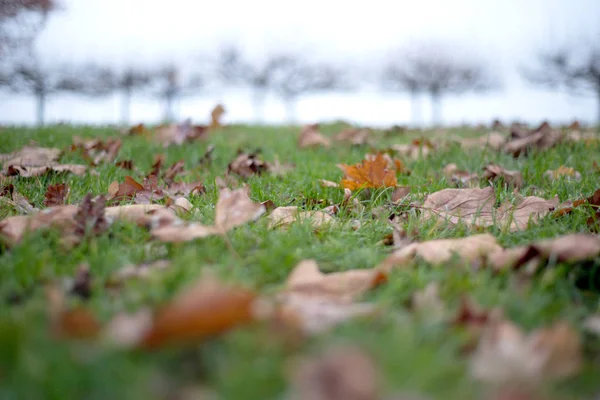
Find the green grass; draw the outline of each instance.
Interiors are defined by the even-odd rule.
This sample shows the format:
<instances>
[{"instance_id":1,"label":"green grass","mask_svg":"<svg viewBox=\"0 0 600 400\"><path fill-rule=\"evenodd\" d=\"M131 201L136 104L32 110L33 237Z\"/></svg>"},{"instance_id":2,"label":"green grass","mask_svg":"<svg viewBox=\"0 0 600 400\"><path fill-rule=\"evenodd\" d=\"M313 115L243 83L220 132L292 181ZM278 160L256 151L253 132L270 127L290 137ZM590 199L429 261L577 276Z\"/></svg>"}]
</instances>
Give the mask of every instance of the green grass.
<instances>
[{"instance_id":1,"label":"green grass","mask_svg":"<svg viewBox=\"0 0 600 400\"><path fill-rule=\"evenodd\" d=\"M120 311L162 304L206 270L264 293L276 292L297 262L314 257L324 272L373 267L386 257L390 250L377 244L392 229L386 221L372 217L370 209L389 203L390 190L357 196L366 208L361 215L342 214L338 224L315 234L307 224L296 224L286 231L268 230L265 219L234 229L228 237L239 258L219 236L182 244L166 245L150 240L149 232L129 224L117 223L106 233L69 250L60 245L58 234L35 233L13 248L0 251L0 399L118 399L175 398L185 388L201 386L214 390L223 399L280 399L286 397L286 369L291 360L298 355L314 354L335 342L358 343L370 352L383 370L385 393L418 392L439 399L478 399L482 389L469 378L468 359L460 354L466 338L459 330L414 318L405 306L413 293L433 281L439 282L442 296L451 311L465 294L486 307L502 307L508 317L529 330L561 319L580 327L583 318L599 310L598 288L588 286L582 289L581 280L590 277L590 268L558 265L534 279L529 290L523 291L509 274L493 275L488 271L471 271L457 260L436 268L420 263L414 268L395 271L388 282L366 297L386 311L368 322L356 320L295 346L259 325L241 329L190 348L174 348L152 352L110 350L84 342L54 340L48 331L44 282L71 277L82 262L89 264L93 277L93 295L86 303L103 321ZM303 205L307 199L325 199L340 203L342 192L319 187L318 179L340 180L342 174L335 164L360 162L369 146L336 145L329 149L297 149L297 127L259 127L231 126L203 141L164 149L141 138L126 137L117 160L133 159L142 176L149 171L155 153L166 153L166 165L184 158L189 173L184 180L203 180L208 193L189 198L197 209L193 218L209 224L213 219L217 193L213 178L222 175L239 148L250 151L260 147L264 160L296 163L296 169L283 177L257 176L247 180L253 201L273 200L277 206ZM522 172L526 183L520 193L529 195L534 185L546 199L558 195L561 201L588 196L600 186L600 176L591 166L600 149L598 145L568 144L520 159L489 150L462 151L458 146L446 148L425 159L405 160L413 174L399 177L399 184L411 186L413 199L450 186L441 172L444 165L453 162L461 169L477 172L490 161ZM130 173L110 164L98 167L99 176L56 176L13 180L14 187L42 209L46 185L65 181L72 189L67 203L78 204L87 193L106 194L110 183ZM0 134L0 153L13 151L33 140L42 146L68 147L74 135L89 137L117 135L112 129L60 126L41 129L5 128ZM574 232L587 232L586 218L589 211L582 208L559 220L546 219L525 231L512 233L490 228L502 245L511 246ZM597 342L587 340L586 366L580 376L548 388L554 398L591 398L600 390ZM172 260L172 267L143 282L130 281L115 294L103 288L110 274L127 264L147 262L165 258ZM441 226L421 221L416 214L409 214L408 228L417 227L420 240L468 236L467 229ZM543 172L561 165L573 167L584 175L580 182L544 179ZM410 136L386 137L379 131L377 148L410 140ZM197 162L211 143L216 146L212 165L200 168ZM499 198L512 198L512 191L498 188ZM340 130L341 126L324 126L323 131L329 135ZM0 207L0 218L15 214L13 209ZM75 154L68 154L61 161L84 162ZM355 218L362 222L359 230L350 229ZM471 137L474 132L457 132ZM71 297L72 304L82 301Z\"/></svg>"}]
</instances>

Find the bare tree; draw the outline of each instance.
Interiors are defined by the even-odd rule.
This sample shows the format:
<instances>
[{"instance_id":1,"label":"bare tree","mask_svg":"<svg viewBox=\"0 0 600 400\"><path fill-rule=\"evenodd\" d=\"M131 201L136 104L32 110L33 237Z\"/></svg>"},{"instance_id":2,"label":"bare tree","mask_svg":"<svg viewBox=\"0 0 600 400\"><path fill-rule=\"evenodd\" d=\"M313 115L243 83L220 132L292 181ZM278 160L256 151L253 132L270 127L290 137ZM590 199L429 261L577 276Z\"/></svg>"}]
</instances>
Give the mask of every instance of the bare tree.
<instances>
[{"instance_id":1,"label":"bare tree","mask_svg":"<svg viewBox=\"0 0 600 400\"><path fill-rule=\"evenodd\" d=\"M538 59L539 66L534 69L524 69L521 74L529 81L535 85L552 89L562 89L577 95L586 95L590 94L596 96L598 109L597 122L600 126L600 44L595 43L591 44L581 44L540 52Z\"/></svg>"},{"instance_id":2,"label":"bare tree","mask_svg":"<svg viewBox=\"0 0 600 400\"><path fill-rule=\"evenodd\" d=\"M489 74L483 63L471 58L461 57L447 47L435 46L421 46L414 52L407 52L404 57L396 59L389 63L384 74L384 79L390 84L390 88L396 88L408 91L411 95L413 102L417 101L417 93L424 92L430 96L432 107L432 116L435 124L440 124L442 120L442 97L448 94L462 94L470 91L481 92L490 90L496 86L496 82Z\"/></svg>"},{"instance_id":3,"label":"bare tree","mask_svg":"<svg viewBox=\"0 0 600 400\"><path fill-rule=\"evenodd\" d=\"M186 96L194 93L203 86L204 82L201 75L197 74L189 79L184 79L179 68L173 64L168 64L153 74L154 79L160 88L156 94L165 104L165 110L164 119L167 121L173 121L176 119L175 104L182 96Z\"/></svg>"},{"instance_id":4,"label":"bare tree","mask_svg":"<svg viewBox=\"0 0 600 400\"><path fill-rule=\"evenodd\" d=\"M420 94L426 90L423 84L415 77L407 73L406 65L401 65L395 61L389 63L384 69L382 77L382 85L384 89L402 92L409 92L411 103L411 117L412 123L416 126L420 126L422 122L422 116L420 102Z\"/></svg>"},{"instance_id":5,"label":"bare tree","mask_svg":"<svg viewBox=\"0 0 600 400\"><path fill-rule=\"evenodd\" d=\"M262 121L264 102L268 93L272 92L282 99L285 105L289 119L293 121L295 112L294 108L298 97L307 93L335 89L350 88L342 77L342 73L331 66L323 64L314 64L304 61L301 57L290 54L276 53L269 55L262 61L253 62L246 59L238 48L231 46L222 50L217 63L218 76L227 83L240 85L249 87L252 92L252 101L257 121Z\"/></svg>"},{"instance_id":6,"label":"bare tree","mask_svg":"<svg viewBox=\"0 0 600 400\"><path fill-rule=\"evenodd\" d=\"M5 83L9 90L15 93L29 94L36 98L36 112L38 125L43 126L45 119L45 108L49 97L61 92L71 92L95 96L108 93L111 87L98 83L107 77L107 71L99 67L89 66L78 68L66 66L44 66L39 62L34 60L27 63L16 64L7 76Z\"/></svg>"},{"instance_id":7,"label":"bare tree","mask_svg":"<svg viewBox=\"0 0 600 400\"><path fill-rule=\"evenodd\" d=\"M0 59L4 58L9 50L26 47L45 21L48 14L58 6L54 0L0 0Z\"/></svg>"},{"instance_id":8,"label":"bare tree","mask_svg":"<svg viewBox=\"0 0 600 400\"><path fill-rule=\"evenodd\" d=\"M130 67L120 71L112 73L110 86L121 93L122 98L121 103L121 120L123 124L128 125L130 118L131 100L134 93L143 91L145 89L150 88L157 77L150 71L134 67Z\"/></svg>"},{"instance_id":9,"label":"bare tree","mask_svg":"<svg viewBox=\"0 0 600 400\"><path fill-rule=\"evenodd\" d=\"M303 95L317 92L344 88L345 83L341 78L341 72L337 71L331 66L324 64L312 64L301 59L293 55L274 55L271 60L276 60L276 66L273 71L269 84L270 89L281 98L286 108L288 120L295 121L295 108L298 98Z\"/></svg>"}]
</instances>

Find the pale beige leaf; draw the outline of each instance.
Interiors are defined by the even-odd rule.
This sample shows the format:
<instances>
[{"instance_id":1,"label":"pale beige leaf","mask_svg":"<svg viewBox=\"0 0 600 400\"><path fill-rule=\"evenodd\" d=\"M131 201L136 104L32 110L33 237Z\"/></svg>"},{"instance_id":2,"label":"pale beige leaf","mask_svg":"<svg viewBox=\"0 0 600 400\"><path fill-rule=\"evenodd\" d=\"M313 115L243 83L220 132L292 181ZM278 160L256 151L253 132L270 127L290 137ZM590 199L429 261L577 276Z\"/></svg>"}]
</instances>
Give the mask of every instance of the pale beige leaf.
<instances>
[{"instance_id":1,"label":"pale beige leaf","mask_svg":"<svg viewBox=\"0 0 600 400\"><path fill-rule=\"evenodd\" d=\"M214 226L208 226L197 223L185 224L187 225L177 224L173 224L158 228L151 231L153 237L163 242L185 242L200 238L208 237L208 236L220 234L222 233L220 229Z\"/></svg>"},{"instance_id":2,"label":"pale beige leaf","mask_svg":"<svg viewBox=\"0 0 600 400\"><path fill-rule=\"evenodd\" d=\"M577 332L564 323L560 322L548 328L539 329L526 336L515 324L500 318L492 318L484 330L478 346L471 360L471 370L475 379L485 382L503 385L507 384L516 385L536 385L546 381L564 378L576 374L582 366L581 343Z\"/></svg>"},{"instance_id":3,"label":"pale beige leaf","mask_svg":"<svg viewBox=\"0 0 600 400\"><path fill-rule=\"evenodd\" d=\"M236 227L257 219L266 212L265 206L259 203L254 203L249 197L249 188L245 187L240 189L232 190L225 188L220 191L219 198L216 206L215 225L222 233L224 233Z\"/></svg>"},{"instance_id":4,"label":"pale beige leaf","mask_svg":"<svg viewBox=\"0 0 600 400\"><path fill-rule=\"evenodd\" d=\"M307 125L303 127L298 140L298 146L302 148L309 147L313 147L320 146L329 147L331 143L329 139L323 136L318 130L318 126L314 125Z\"/></svg>"},{"instance_id":5,"label":"pale beige leaf","mask_svg":"<svg viewBox=\"0 0 600 400\"><path fill-rule=\"evenodd\" d=\"M490 234L481 234L463 238L455 239L440 239L411 244L393 253L384 260L380 266L384 270L388 270L394 267L401 267L412 265L413 260L418 257L432 264L442 264L447 262L455 255L465 262L472 262L486 257L488 254L502 250L502 248L497 242L494 236Z\"/></svg>"},{"instance_id":6,"label":"pale beige leaf","mask_svg":"<svg viewBox=\"0 0 600 400\"><path fill-rule=\"evenodd\" d=\"M75 175L82 176L86 174L87 168L85 165L71 164L51 164L53 165L36 167L13 165L9 165L5 173L8 176L19 176L25 178L42 176L51 173L71 173Z\"/></svg>"},{"instance_id":7,"label":"pale beige leaf","mask_svg":"<svg viewBox=\"0 0 600 400\"><path fill-rule=\"evenodd\" d=\"M551 200L546 200L542 198L534 196L529 196L521 199L514 205L507 203L503 203L498 209L496 215L496 224L503 227L508 226L510 231L525 230L530 222L536 222L545 216L559 205L559 201L558 196Z\"/></svg>"},{"instance_id":8,"label":"pale beige leaf","mask_svg":"<svg viewBox=\"0 0 600 400\"><path fill-rule=\"evenodd\" d=\"M375 400L380 399L380 372L372 358L359 348L348 345L340 345L327 349L317 357L299 359L292 368L290 400Z\"/></svg>"},{"instance_id":9,"label":"pale beige leaf","mask_svg":"<svg viewBox=\"0 0 600 400\"><path fill-rule=\"evenodd\" d=\"M268 217L269 221L268 227L270 229L288 226L296 222L302 222L309 221L312 226L316 228L333 223L336 220L330 215L320 211L299 211L297 206L289 206L287 207L278 207L271 212Z\"/></svg>"},{"instance_id":10,"label":"pale beige leaf","mask_svg":"<svg viewBox=\"0 0 600 400\"><path fill-rule=\"evenodd\" d=\"M523 179L522 175L519 171L513 170L508 170L498 165L494 164L488 164L484 169L484 173L483 178L490 180L495 180L498 178L503 178L505 183L510 186L511 185L517 188L521 188L523 185Z\"/></svg>"},{"instance_id":11,"label":"pale beige leaf","mask_svg":"<svg viewBox=\"0 0 600 400\"><path fill-rule=\"evenodd\" d=\"M445 189L428 195L423 205L423 217L445 220L453 224L457 224L461 221L467 225L480 226L490 226L493 222L493 207L496 201L495 193L493 187L487 187L483 189Z\"/></svg>"},{"instance_id":12,"label":"pale beige leaf","mask_svg":"<svg viewBox=\"0 0 600 400\"><path fill-rule=\"evenodd\" d=\"M58 160L62 152L60 149L54 148L46 148L34 146L25 146L19 150L8 154L0 154L0 163L5 167L12 165L25 166L30 167L45 166L52 164Z\"/></svg>"},{"instance_id":13,"label":"pale beige leaf","mask_svg":"<svg viewBox=\"0 0 600 400\"><path fill-rule=\"evenodd\" d=\"M327 180L320 179L319 182L322 187L333 188L339 188L341 187L339 183Z\"/></svg>"},{"instance_id":14,"label":"pale beige leaf","mask_svg":"<svg viewBox=\"0 0 600 400\"><path fill-rule=\"evenodd\" d=\"M334 138L335 141L340 141L347 142L354 145L358 145L367 144L369 141L370 131L367 129L347 128L338 133Z\"/></svg>"}]
</instances>

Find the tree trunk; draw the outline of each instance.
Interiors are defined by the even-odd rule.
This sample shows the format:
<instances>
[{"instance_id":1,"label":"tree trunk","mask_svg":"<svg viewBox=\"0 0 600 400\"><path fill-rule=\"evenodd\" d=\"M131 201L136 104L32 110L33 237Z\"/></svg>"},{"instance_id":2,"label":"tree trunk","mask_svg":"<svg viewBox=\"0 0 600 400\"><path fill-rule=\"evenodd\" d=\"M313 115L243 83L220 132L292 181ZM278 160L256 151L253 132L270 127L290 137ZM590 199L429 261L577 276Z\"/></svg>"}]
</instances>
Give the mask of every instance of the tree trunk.
<instances>
[{"instance_id":1,"label":"tree trunk","mask_svg":"<svg viewBox=\"0 0 600 400\"><path fill-rule=\"evenodd\" d=\"M288 123L292 124L296 122L296 98L292 97L289 97L284 99L284 104L285 106Z\"/></svg>"},{"instance_id":2,"label":"tree trunk","mask_svg":"<svg viewBox=\"0 0 600 400\"><path fill-rule=\"evenodd\" d=\"M411 112L411 121L414 126L417 127L421 126L422 121L420 102L419 96L419 92L415 90L410 92Z\"/></svg>"},{"instance_id":3,"label":"tree trunk","mask_svg":"<svg viewBox=\"0 0 600 400\"><path fill-rule=\"evenodd\" d=\"M46 97L46 93L42 91L37 93L36 92L37 108L36 112L37 114L37 125L41 127L42 126L44 126L45 122L45 113Z\"/></svg>"},{"instance_id":4,"label":"tree trunk","mask_svg":"<svg viewBox=\"0 0 600 400\"><path fill-rule=\"evenodd\" d=\"M165 100L166 100L165 117L166 122L173 122L174 120L174 112L173 108L174 104L174 95L170 93L166 95Z\"/></svg>"},{"instance_id":5,"label":"tree trunk","mask_svg":"<svg viewBox=\"0 0 600 400\"><path fill-rule=\"evenodd\" d=\"M254 111L254 118L257 123L264 123L264 111L265 95L265 91L260 89L254 91L252 100Z\"/></svg>"},{"instance_id":6,"label":"tree trunk","mask_svg":"<svg viewBox=\"0 0 600 400\"><path fill-rule=\"evenodd\" d=\"M130 123L130 117L131 95L131 89L129 88L125 88L123 92L123 95L121 107L121 120L123 125L128 126Z\"/></svg>"},{"instance_id":7,"label":"tree trunk","mask_svg":"<svg viewBox=\"0 0 600 400\"><path fill-rule=\"evenodd\" d=\"M596 123L597 125L596 127L599 132L600 130L600 87L598 88L597 97L597 103L598 111L597 109L598 114L597 115L597 119Z\"/></svg>"},{"instance_id":8,"label":"tree trunk","mask_svg":"<svg viewBox=\"0 0 600 400\"><path fill-rule=\"evenodd\" d=\"M436 90L430 92L432 109L432 119L434 126L441 126L442 122L442 104L441 93Z\"/></svg>"}]
</instances>

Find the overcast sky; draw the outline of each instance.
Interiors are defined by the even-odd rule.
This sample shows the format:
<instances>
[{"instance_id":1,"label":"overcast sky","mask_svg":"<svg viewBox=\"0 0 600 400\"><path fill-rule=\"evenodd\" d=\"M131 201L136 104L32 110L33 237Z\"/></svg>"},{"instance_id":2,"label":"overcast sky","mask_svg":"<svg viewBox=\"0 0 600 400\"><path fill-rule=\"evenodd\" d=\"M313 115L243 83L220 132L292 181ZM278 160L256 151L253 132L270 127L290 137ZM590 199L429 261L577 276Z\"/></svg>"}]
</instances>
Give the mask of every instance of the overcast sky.
<instances>
[{"instance_id":1,"label":"overcast sky","mask_svg":"<svg viewBox=\"0 0 600 400\"><path fill-rule=\"evenodd\" d=\"M223 43L238 43L251 56L258 59L275 49L297 50L308 57L378 65L389 51L423 41L444 40L490 61L495 73L503 78L504 91L483 96L465 96L446 98L444 105L444 120L449 123L488 121L496 116L506 120L519 119L535 122L546 118L556 121L566 121L575 118L590 122L596 117L596 105L593 98L578 98L565 94L532 89L519 78L517 69L533 60L536 48L583 38L600 39L600 0L419 0L401 1L379 0L359 1L308 0L293 2L270 0L222 0L218 1L160 0L61 0L65 9L52 15L37 45L42 58L49 61L63 62L91 60L124 66L132 62L151 65L159 61L191 62L195 54L213 54ZM331 94L305 97L298 103L297 116L301 122L342 118L360 123L384 125L410 122L410 107L407 96L367 90L357 94ZM103 123L118 121L118 96L101 101L91 101L62 96L52 99L48 106L48 120ZM253 116L248 94L237 90L212 90L197 98L182 100L178 115L203 122L216 101L223 102L228 110L227 121L250 121ZM0 94L0 123L27 123L33 121L34 104L31 99ZM135 101L131 114L135 121L158 121L162 115L161 105L156 101L140 98ZM268 100L265 115L267 122L278 123L285 119L283 106L274 98ZM423 98L424 120L428 121L429 102Z\"/></svg>"}]
</instances>

